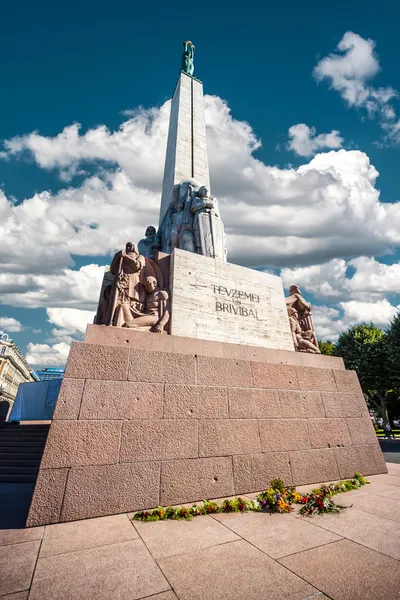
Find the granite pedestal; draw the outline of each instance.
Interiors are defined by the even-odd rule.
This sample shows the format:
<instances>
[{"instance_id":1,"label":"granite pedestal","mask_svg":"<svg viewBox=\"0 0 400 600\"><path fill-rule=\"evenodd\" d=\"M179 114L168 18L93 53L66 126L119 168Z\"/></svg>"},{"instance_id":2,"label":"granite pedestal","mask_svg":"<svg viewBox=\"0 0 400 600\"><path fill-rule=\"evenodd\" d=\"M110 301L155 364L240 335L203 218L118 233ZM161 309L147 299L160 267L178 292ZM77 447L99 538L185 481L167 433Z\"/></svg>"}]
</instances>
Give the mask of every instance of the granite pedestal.
<instances>
[{"instance_id":1,"label":"granite pedestal","mask_svg":"<svg viewBox=\"0 0 400 600\"><path fill-rule=\"evenodd\" d=\"M350 477L358 470L367 475L387 471L355 372L345 370L340 358L139 332L93 325L88 327L85 342L73 344L44 453L27 523L31 526L75 520L167 505L253 492L265 488L272 477L281 477L287 485L298 485Z\"/></svg>"}]
</instances>

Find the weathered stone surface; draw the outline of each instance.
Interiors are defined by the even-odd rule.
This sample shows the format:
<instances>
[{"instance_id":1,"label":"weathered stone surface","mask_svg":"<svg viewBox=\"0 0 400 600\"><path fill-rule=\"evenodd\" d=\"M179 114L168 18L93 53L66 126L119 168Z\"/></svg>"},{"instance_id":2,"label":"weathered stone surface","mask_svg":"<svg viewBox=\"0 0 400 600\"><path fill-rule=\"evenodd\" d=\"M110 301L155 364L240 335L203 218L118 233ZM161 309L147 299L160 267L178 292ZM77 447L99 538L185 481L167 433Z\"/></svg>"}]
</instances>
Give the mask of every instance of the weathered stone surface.
<instances>
[{"instance_id":1,"label":"weathered stone surface","mask_svg":"<svg viewBox=\"0 0 400 600\"><path fill-rule=\"evenodd\" d=\"M168 505L194 501L206 498L218 498L228 496L232 496L234 492L232 466L232 461L230 457L218 457L216 458L204 458L185 460L178 460L163 462L161 473L161 505Z\"/></svg>"},{"instance_id":2,"label":"weathered stone surface","mask_svg":"<svg viewBox=\"0 0 400 600\"><path fill-rule=\"evenodd\" d=\"M286 452L275 452L273 453L253 454L234 456L233 461L235 494L242 494L262 490L267 488L271 479L276 478L282 479L285 485L292 485L292 478L289 460L289 454Z\"/></svg>"},{"instance_id":3,"label":"weathered stone surface","mask_svg":"<svg viewBox=\"0 0 400 600\"><path fill-rule=\"evenodd\" d=\"M306 412L304 406L303 397L301 392L297 390L279 390L279 399L281 407L282 417L285 418L306 418Z\"/></svg>"},{"instance_id":4,"label":"weathered stone surface","mask_svg":"<svg viewBox=\"0 0 400 600\"><path fill-rule=\"evenodd\" d=\"M80 419L118 419L123 420L157 418L162 418L163 412L163 398L164 388L163 384L157 384L138 382L125 382L94 380L87 380L84 390L80 415Z\"/></svg>"},{"instance_id":5,"label":"weathered stone surface","mask_svg":"<svg viewBox=\"0 0 400 600\"><path fill-rule=\"evenodd\" d=\"M356 371L352 370L342 370L344 371L337 372L333 371L336 384L338 391L345 392L351 392L353 391L362 394L361 387L357 375Z\"/></svg>"},{"instance_id":6,"label":"weathered stone surface","mask_svg":"<svg viewBox=\"0 0 400 600\"><path fill-rule=\"evenodd\" d=\"M68 469L40 469L26 524L27 527L33 527L46 524L59 522L66 482Z\"/></svg>"},{"instance_id":7,"label":"weathered stone surface","mask_svg":"<svg viewBox=\"0 0 400 600\"><path fill-rule=\"evenodd\" d=\"M310 439L312 448L325 448L345 446L351 446L351 440L345 419L318 418L320 419L309 419L307 421Z\"/></svg>"},{"instance_id":8,"label":"weathered stone surface","mask_svg":"<svg viewBox=\"0 0 400 600\"><path fill-rule=\"evenodd\" d=\"M338 392L322 392L321 394L327 417L342 417L360 418L369 416L367 407L363 395L356 391L344 392L340 391Z\"/></svg>"},{"instance_id":9,"label":"weathered stone surface","mask_svg":"<svg viewBox=\"0 0 400 600\"><path fill-rule=\"evenodd\" d=\"M122 423L117 421L54 421L51 425L41 465L44 469L88 465L112 464L117 462Z\"/></svg>"},{"instance_id":10,"label":"weathered stone surface","mask_svg":"<svg viewBox=\"0 0 400 600\"><path fill-rule=\"evenodd\" d=\"M0 570L1 574L0 581L0 596L17 592L28 589L30 585L35 566L40 545L40 541L32 541L28 542L0 547Z\"/></svg>"},{"instance_id":11,"label":"weathered stone surface","mask_svg":"<svg viewBox=\"0 0 400 600\"><path fill-rule=\"evenodd\" d=\"M245 361L215 357L197 356L197 383L200 385L228 385L231 387L252 387L252 380L249 360Z\"/></svg>"},{"instance_id":12,"label":"weathered stone surface","mask_svg":"<svg viewBox=\"0 0 400 600\"><path fill-rule=\"evenodd\" d=\"M128 380L131 381L190 384L195 384L196 364L196 360L194 356L187 354L183 354L164 352L157 352L131 349L130 354L130 359L128 375Z\"/></svg>"},{"instance_id":13,"label":"weathered stone surface","mask_svg":"<svg viewBox=\"0 0 400 600\"><path fill-rule=\"evenodd\" d=\"M297 450L311 448L309 436L307 428L307 420L303 419L268 419L259 421L259 425L261 442L261 452L283 452L291 450Z\"/></svg>"},{"instance_id":14,"label":"weathered stone surface","mask_svg":"<svg viewBox=\"0 0 400 600\"><path fill-rule=\"evenodd\" d=\"M226 387L206 386L193 386L169 384L165 385L164 402L164 418L169 419L210 418L228 418L228 396Z\"/></svg>"},{"instance_id":15,"label":"weathered stone surface","mask_svg":"<svg viewBox=\"0 0 400 600\"><path fill-rule=\"evenodd\" d=\"M306 418L322 418L326 416L321 394L320 392L312 391L302 391L301 393L304 410Z\"/></svg>"},{"instance_id":16,"label":"weathered stone surface","mask_svg":"<svg viewBox=\"0 0 400 600\"><path fill-rule=\"evenodd\" d=\"M245 418L249 419L256 418L277 418L282 416L278 393L276 390L240 388L228 388L229 402L229 414L231 418L238 419Z\"/></svg>"},{"instance_id":17,"label":"weathered stone surface","mask_svg":"<svg viewBox=\"0 0 400 600\"><path fill-rule=\"evenodd\" d=\"M294 452L289 452L294 485L302 485L308 483L318 483L337 480L340 479L335 453L335 449L320 449L306 450Z\"/></svg>"},{"instance_id":18,"label":"weathered stone surface","mask_svg":"<svg viewBox=\"0 0 400 600\"><path fill-rule=\"evenodd\" d=\"M132 329L115 327L108 327L88 324L84 339L85 343L115 346L140 350L168 352L186 354L229 358L277 364L284 364L344 370L343 358L338 357L304 353L247 345L216 341L166 335L155 335L149 332L137 331Z\"/></svg>"},{"instance_id":19,"label":"weathered stone surface","mask_svg":"<svg viewBox=\"0 0 400 600\"><path fill-rule=\"evenodd\" d=\"M151 594L156 594L169 589L169 585L158 566L141 540L135 539L64 554L54 557L39 559L32 585L30 596L31 600L79 600L92 598L98 600L137 600L144 597L148 599ZM162 595L158 595L156 600L162 600Z\"/></svg>"},{"instance_id":20,"label":"weathered stone surface","mask_svg":"<svg viewBox=\"0 0 400 600\"><path fill-rule=\"evenodd\" d=\"M71 419L75 420L78 419L81 402L84 386L84 379L64 378L61 385L53 417L54 420L61 419Z\"/></svg>"},{"instance_id":21,"label":"weathered stone surface","mask_svg":"<svg viewBox=\"0 0 400 600\"><path fill-rule=\"evenodd\" d=\"M369 416L365 418L361 418L347 419L347 423L353 445L374 445L378 443L373 425Z\"/></svg>"},{"instance_id":22,"label":"weathered stone surface","mask_svg":"<svg viewBox=\"0 0 400 600\"><path fill-rule=\"evenodd\" d=\"M165 419L161 420L148 420L126 421L123 425L121 445L119 458L120 462L131 462L140 461L163 460L178 458L193 458L198 457L198 421L191 419L186 420Z\"/></svg>"},{"instance_id":23,"label":"weathered stone surface","mask_svg":"<svg viewBox=\"0 0 400 600\"><path fill-rule=\"evenodd\" d=\"M71 347L65 372L65 377L70 378L104 379L109 380L127 380L127 375L129 354L129 350L124 348L86 344L79 342L74 342Z\"/></svg>"},{"instance_id":24,"label":"weathered stone surface","mask_svg":"<svg viewBox=\"0 0 400 600\"><path fill-rule=\"evenodd\" d=\"M303 367L298 370L298 376L299 386L301 390L322 391L337 391L336 383L333 374L333 370L329 369L324 369L309 367Z\"/></svg>"},{"instance_id":25,"label":"weathered stone surface","mask_svg":"<svg viewBox=\"0 0 400 600\"><path fill-rule=\"evenodd\" d=\"M193 337L203 339L221 341L294 351L293 341L288 320L281 278L276 276L193 253L175 249L171 258L171 283L172 301L171 334L175 336Z\"/></svg>"},{"instance_id":26,"label":"weathered stone surface","mask_svg":"<svg viewBox=\"0 0 400 600\"><path fill-rule=\"evenodd\" d=\"M360 472L365 476L383 472L382 469L378 469L376 462L374 449L370 446L350 446L352 447L335 448L335 453L341 479L354 477L355 472Z\"/></svg>"},{"instance_id":27,"label":"weathered stone surface","mask_svg":"<svg viewBox=\"0 0 400 600\"><path fill-rule=\"evenodd\" d=\"M257 453L261 451L257 420L247 419L221 419L217 420L204 420L199 422L199 457L214 456L226 456L238 454L242 454Z\"/></svg>"},{"instance_id":28,"label":"weathered stone surface","mask_svg":"<svg viewBox=\"0 0 400 600\"><path fill-rule=\"evenodd\" d=\"M299 389L297 374L300 369L292 365L280 364L275 364L260 362L251 362L251 368L253 379L254 388L284 389Z\"/></svg>"},{"instance_id":29,"label":"weathered stone surface","mask_svg":"<svg viewBox=\"0 0 400 600\"><path fill-rule=\"evenodd\" d=\"M141 462L133 464L126 464L86 467L79 467L71 469L68 478L61 518L61 521L69 521L138 510L158 506L159 500L160 465L156 462Z\"/></svg>"}]
</instances>

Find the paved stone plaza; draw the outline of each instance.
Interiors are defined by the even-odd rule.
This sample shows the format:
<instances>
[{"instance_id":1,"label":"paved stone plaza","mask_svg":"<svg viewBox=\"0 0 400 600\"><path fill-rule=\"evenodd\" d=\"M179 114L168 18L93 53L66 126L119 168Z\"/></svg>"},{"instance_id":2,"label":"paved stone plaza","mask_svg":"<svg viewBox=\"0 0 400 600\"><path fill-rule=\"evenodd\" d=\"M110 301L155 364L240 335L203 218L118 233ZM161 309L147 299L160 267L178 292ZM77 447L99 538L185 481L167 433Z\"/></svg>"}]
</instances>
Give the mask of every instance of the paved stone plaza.
<instances>
[{"instance_id":1,"label":"paved stone plaza","mask_svg":"<svg viewBox=\"0 0 400 600\"><path fill-rule=\"evenodd\" d=\"M325 515L312 518L299 517L296 512L289 515L251 513L202 516L189 521L168 521L133 524L127 514L27 529L0 529L0 598L10 600L136 599L159 600L258 600L269 598L276 600L297 600L330 598L334 600L394 600L400 598L400 464L388 464L389 474L370 476L371 486L335 497L335 501L350 508L339 515ZM304 486L300 491L308 491L313 486Z\"/></svg>"}]
</instances>

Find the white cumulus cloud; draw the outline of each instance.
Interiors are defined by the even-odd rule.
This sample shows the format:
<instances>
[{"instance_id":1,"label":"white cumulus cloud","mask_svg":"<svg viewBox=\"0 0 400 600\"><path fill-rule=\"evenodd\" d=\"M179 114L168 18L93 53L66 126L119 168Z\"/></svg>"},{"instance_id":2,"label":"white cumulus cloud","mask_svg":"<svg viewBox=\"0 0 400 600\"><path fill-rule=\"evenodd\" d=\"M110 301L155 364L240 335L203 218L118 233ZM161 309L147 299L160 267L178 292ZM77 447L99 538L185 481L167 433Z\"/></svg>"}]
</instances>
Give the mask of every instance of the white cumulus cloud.
<instances>
[{"instance_id":1,"label":"white cumulus cloud","mask_svg":"<svg viewBox=\"0 0 400 600\"><path fill-rule=\"evenodd\" d=\"M310 127L303 123L299 123L289 128L288 133L289 136L288 149L293 151L300 156L307 157L311 156L321 150L326 149L341 149L344 139L340 136L340 131L333 130L329 133L324 133L317 135L315 127Z\"/></svg>"},{"instance_id":2,"label":"white cumulus cloud","mask_svg":"<svg viewBox=\"0 0 400 600\"><path fill-rule=\"evenodd\" d=\"M51 346L47 344L39 344L29 343L28 345L26 357L27 361L30 365L39 367L62 366L66 364L70 348L69 343L61 342Z\"/></svg>"},{"instance_id":3,"label":"white cumulus cloud","mask_svg":"<svg viewBox=\"0 0 400 600\"><path fill-rule=\"evenodd\" d=\"M367 39L353 32L347 31L337 46L336 51L321 59L314 69L314 76L317 81L327 80L333 89L337 91L346 102L350 106L366 110L369 117L378 118L387 135L387 139L398 142L400 141L400 122L390 101L398 96L398 92L390 86L386 87L373 87L370 82L381 69L375 49L375 41Z\"/></svg>"},{"instance_id":4,"label":"white cumulus cloud","mask_svg":"<svg viewBox=\"0 0 400 600\"><path fill-rule=\"evenodd\" d=\"M21 323L17 320L13 318L9 317L0 317L0 330L1 330L7 333L20 332L24 330L24 328Z\"/></svg>"}]
</instances>

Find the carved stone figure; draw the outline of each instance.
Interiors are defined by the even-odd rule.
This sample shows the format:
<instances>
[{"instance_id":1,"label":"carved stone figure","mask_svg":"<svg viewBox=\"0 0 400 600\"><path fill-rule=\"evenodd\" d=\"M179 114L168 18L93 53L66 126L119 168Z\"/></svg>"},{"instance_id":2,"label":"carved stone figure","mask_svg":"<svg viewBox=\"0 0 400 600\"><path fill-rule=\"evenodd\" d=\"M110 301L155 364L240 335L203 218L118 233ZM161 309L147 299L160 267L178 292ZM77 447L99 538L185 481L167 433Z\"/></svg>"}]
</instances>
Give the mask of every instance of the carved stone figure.
<instances>
[{"instance_id":1,"label":"carved stone figure","mask_svg":"<svg viewBox=\"0 0 400 600\"><path fill-rule=\"evenodd\" d=\"M191 205L191 211L194 216L194 221L193 226L195 245L195 251L199 254L219 259L226 260L226 249L224 228L220 217L217 202L210 194L207 186L201 186L194 195Z\"/></svg>"},{"instance_id":2,"label":"carved stone figure","mask_svg":"<svg viewBox=\"0 0 400 600\"><path fill-rule=\"evenodd\" d=\"M195 46L189 41L183 42L184 50L182 57L182 61L181 70L185 73L192 76L194 72L194 52Z\"/></svg>"},{"instance_id":3,"label":"carved stone figure","mask_svg":"<svg viewBox=\"0 0 400 600\"><path fill-rule=\"evenodd\" d=\"M316 353L320 353L313 323L311 309L311 304L306 301L301 294L299 287L296 285L292 285L289 290L291 294L286 299L286 304L296 351L307 351Z\"/></svg>"},{"instance_id":4,"label":"carved stone figure","mask_svg":"<svg viewBox=\"0 0 400 600\"><path fill-rule=\"evenodd\" d=\"M134 315L140 315L142 310L145 297L141 282L141 273L145 265L145 258L139 254L137 246L131 242L128 242L125 249L115 254L110 267L110 271L114 276L114 280L110 299L106 324L109 325L120 326Z\"/></svg>"},{"instance_id":5,"label":"carved stone figure","mask_svg":"<svg viewBox=\"0 0 400 600\"><path fill-rule=\"evenodd\" d=\"M100 325L104 325L106 322L109 306L110 299L112 291L112 285L109 285L104 288L103 297L99 304L95 320L95 324Z\"/></svg>"},{"instance_id":6,"label":"carved stone figure","mask_svg":"<svg viewBox=\"0 0 400 600\"><path fill-rule=\"evenodd\" d=\"M154 249L158 248L156 229L152 226L148 226L145 233L145 238L141 239L138 244L138 250L140 254L146 258L152 258Z\"/></svg>"},{"instance_id":7,"label":"carved stone figure","mask_svg":"<svg viewBox=\"0 0 400 600\"><path fill-rule=\"evenodd\" d=\"M193 186L188 182L182 182L179 187L177 200L175 206L175 211L171 218L171 224L170 241L171 251L175 248L179 248L191 252L195 252L193 229L193 216L191 213L191 206L193 191Z\"/></svg>"},{"instance_id":8,"label":"carved stone figure","mask_svg":"<svg viewBox=\"0 0 400 600\"><path fill-rule=\"evenodd\" d=\"M290 325L293 339L294 346L296 351L305 351L311 353L320 353L316 336L314 331L310 330L302 331L301 327L298 321L297 311L292 308L288 308L289 321Z\"/></svg>"},{"instance_id":9,"label":"carved stone figure","mask_svg":"<svg viewBox=\"0 0 400 600\"><path fill-rule=\"evenodd\" d=\"M133 328L146 327L151 327L150 331L157 333L162 333L165 326L169 321L168 294L165 290L161 290L157 285L157 281L155 277L150 276L145 279L145 289L147 294L145 301L143 314L136 316L126 321L123 325L123 327Z\"/></svg>"}]
</instances>

